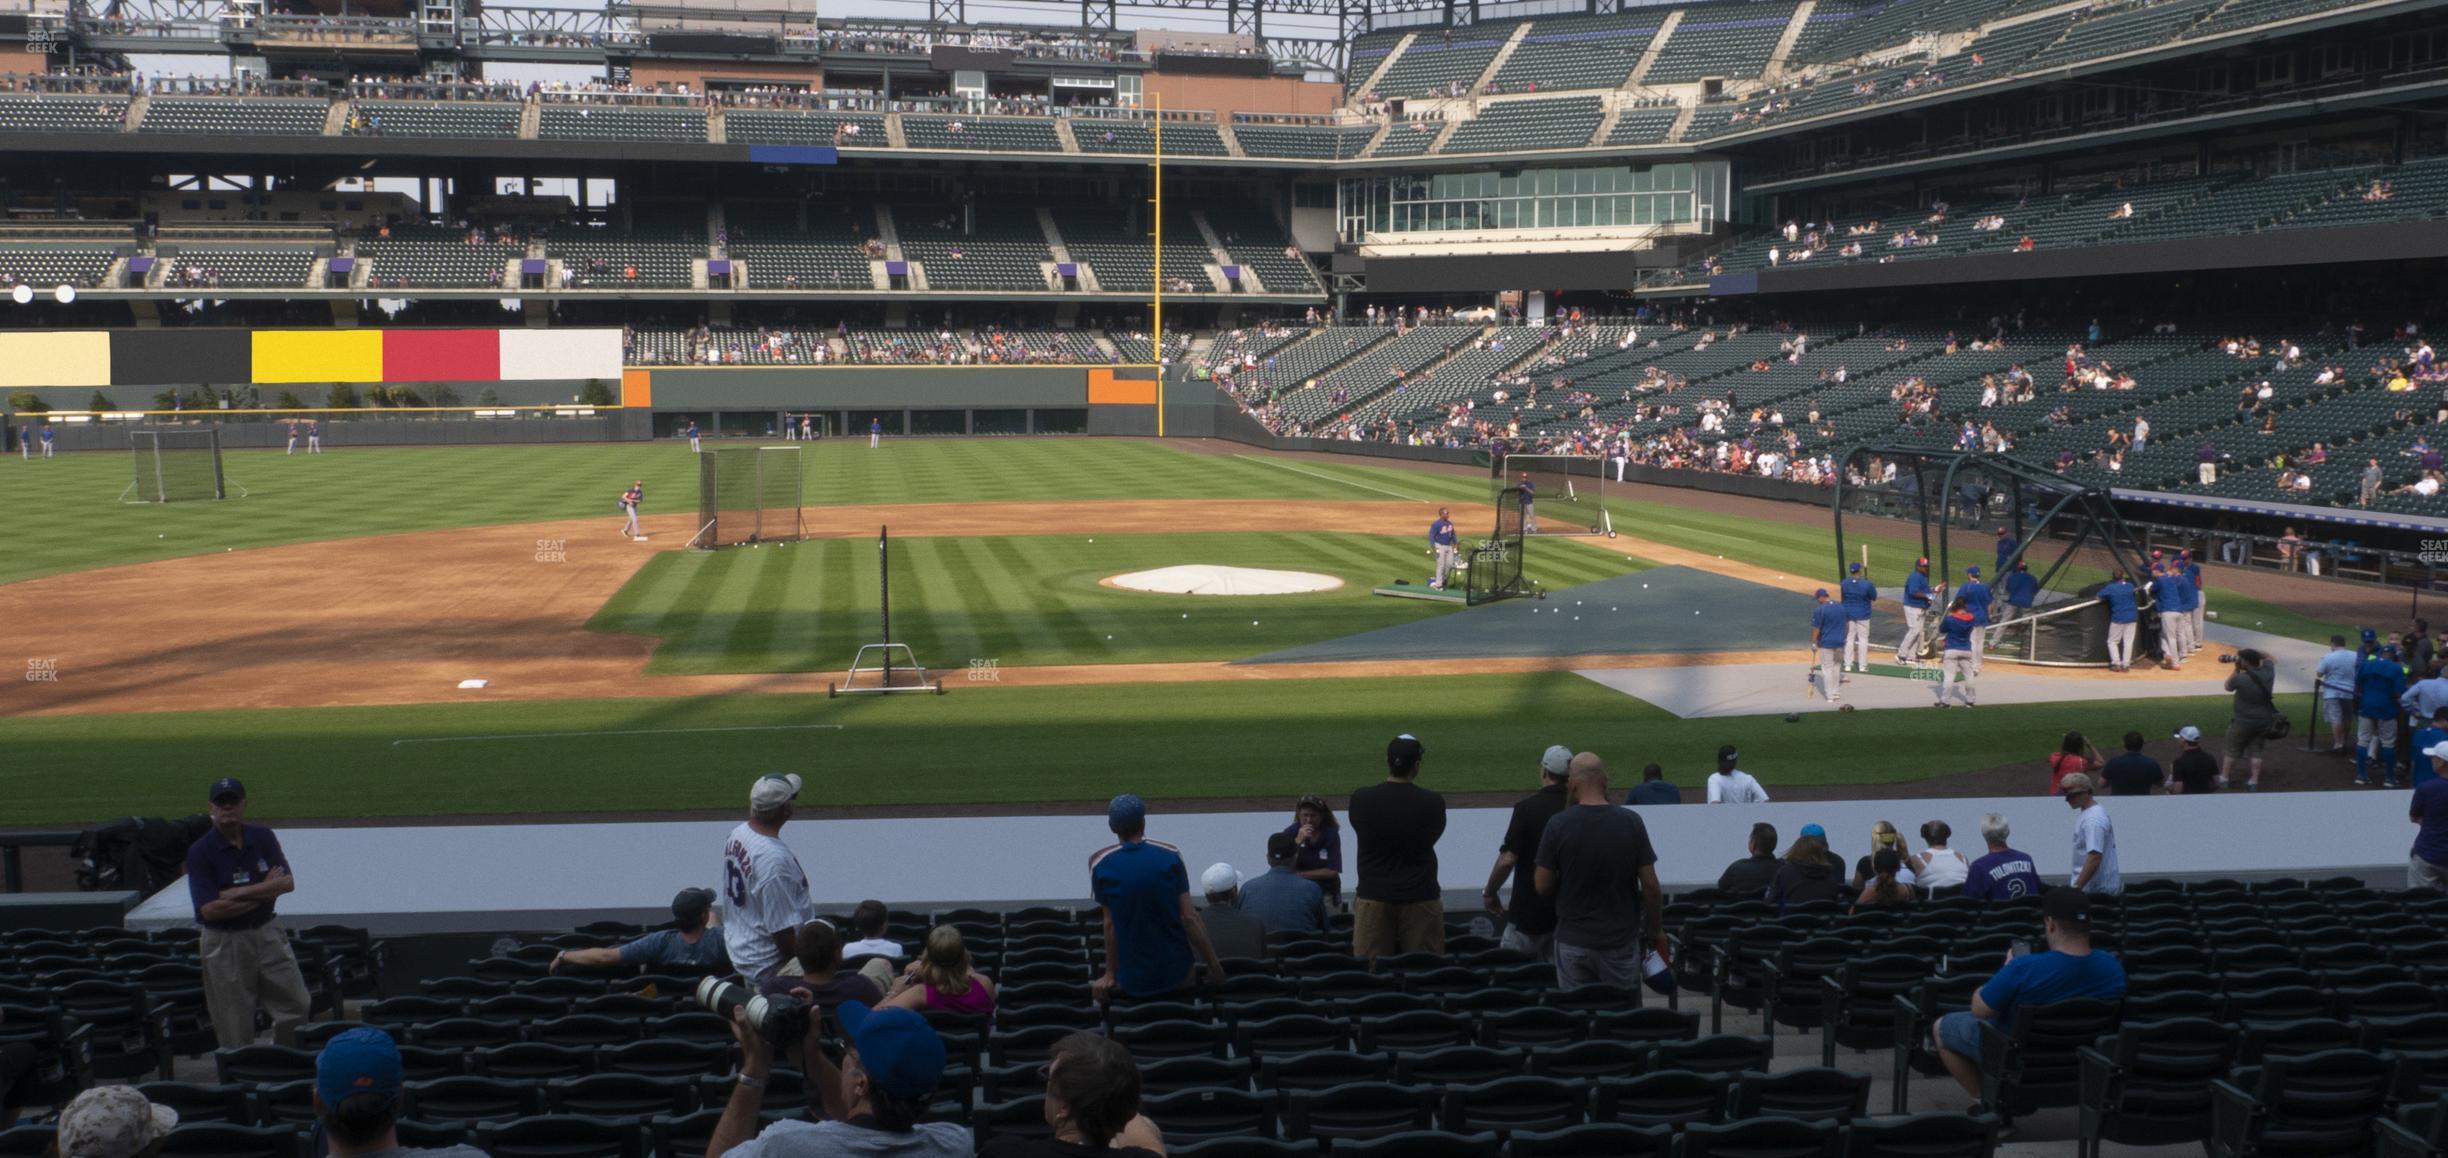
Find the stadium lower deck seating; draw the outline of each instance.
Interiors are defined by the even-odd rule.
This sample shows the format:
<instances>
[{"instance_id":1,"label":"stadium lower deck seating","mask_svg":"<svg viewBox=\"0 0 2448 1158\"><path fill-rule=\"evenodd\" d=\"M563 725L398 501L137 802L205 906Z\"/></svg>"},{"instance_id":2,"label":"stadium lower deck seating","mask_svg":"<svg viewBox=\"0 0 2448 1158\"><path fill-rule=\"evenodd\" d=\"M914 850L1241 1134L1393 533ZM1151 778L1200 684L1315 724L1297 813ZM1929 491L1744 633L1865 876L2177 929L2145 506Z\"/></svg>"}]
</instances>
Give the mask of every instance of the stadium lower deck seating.
<instances>
[{"instance_id":1,"label":"stadium lower deck seating","mask_svg":"<svg viewBox=\"0 0 2448 1158\"><path fill-rule=\"evenodd\" d=\"M43 291L61 285L83 288L99 287L115 259L123 255L120 249L87 245L48 245L0 243L0 287L12 288L22 284Z\"/></svg>"},{"instance_id":2,"label":"stadium lower deck seating","mask_svg":"<svg viewBox=\"0 0 2448 1158\"><path fill-rule=\"evenodd\" d=\"M1116 118L1076 118L1071 122L1074 138L1083 153L1154 154L1157 145L1156 132L1150 120ZM1212 122L1188 121L1168 121L1162 127L1162 148L1167 155L1224 156L1229 152Z\"/></svg>"},{"instance_id":3,"label":"stadium lower deck seating","mask_svg":"<svg viewBox=\"0 0 2448 1158\"><path fill-rule=\"evenodd\" d=\"M129 103L127 97L67 95L37 96L18 94L0 94L0 132L60 132L113 133L122 131Z\"/></svg>"},{"instance_id":4,"label":"stadium lower deck seating","mask_svg":"<svg viewBox=\"0 0 2448 1158\"><path fill-rule=\"evenodd\" d=\"M603 104L573 104L547 103L539 109L537 136L542 139L700 144L707 142L706 114L702 109Z\"/></svg>"},{"instance_id":5,"label":"stadium lower deck seating","mask_svg":"<svg viewBox=\"0 0 2448 1158\"><path fill-rule=\"evenodd\" d=\"M730 257L744 265L747 289L872 289L875 283L870 259L861 247L878 229L870 206L806 206L803 226L801 205L783 203L730 201L724 205Z\"/></svg>"},{"instance_id":6,"label":"stadium lower deck seating","mask_svg":"<svg viewBox=\"0 0 2448 1158\"><path fill-rule=\"evenodd\" d=\"M701 230L673 224L663 224L626 232L612 229L577 226L556 227L544 237L546 256L562 261L575 289L624 288L687 287L693 284L693 262L707 255Z\"/></svg>"},{"instance_id":7,"label":"stadium lower deck seating","mask_svg":"<svg viewBox=\"0 0 2448 1158\"><path fill-rule=\"evenodd\" d=\"M1672 1003L1609 986L1555 987L1553 968L1472 931L1470 914L1448 916L1445 953L1381 957L1372 973L1349 954L1348 917L1321 935L1274 938L1269 958L1228 960L1224 984L1171 999L1096 1005L1086 995L1102 939L1095 910L889 912L888 937L914 944L936 925L958 928L978 968L998 986L994 1021L929 1013L948 1055L927 1116L968 1126L979 1138L1045 1136L1041 1066L1061 1038L1084 1029L1124 1042L1138 1061L1147 1112L1176 1153L1990 1155L1999 1141L1997 1116L1969 1117L1926 1043L1936 1017L1959 1009L2040 925L2037 903L1942 899L1847 914L1843 899L1791 907L1706 889L1667 899L1662 913L1680 994ZM495 1154L683 1155L702 1147L737 1078L737 1049L724 1018L693 1007L691 971L546 971L556 952L616 945L644 930L608 922L527 942L396 994L374 987L390 947L357 931L323 926L294 934L315 1007L299 1043L214 1050L191 931L16 932L0 944L0 1026L35 1049L50 1098L102 1081L132 1081L183 1116L170 1153L293 1152L310 1126L314 1049L340 1029L378 1024L402 1043L404 1143L471 1142ZM2094 945L2117 955L2129 978L2123 1001L2031 1007L1994 1046L2024 1080L1997 1087L1999 1111L2062 1109L2086 1138L2217 1146L2230 1153L2320 1129L2335 1153L2361 1153L2392 1118L2420 1135L2448 1087L2447 896L2369 889L2348 881L2135 881L2094 909ZM761 1098L769 1116L807 1114L806 1077L777 1066ZM0 1152L38 1152L49 1126L0 1131ZM1915 1098L1948 1109L1907 1115Z\"/></svg>"},{"instance_id":8,"label":"stadium lower deck seating","mask_svg":"<svg viewBox=\"0 0 2448 1158\"><path fill-rule=\"evenodd\" d=\"M355 100L351 109L366 121L353 131L357 135L430 138L468 137L515 138L519 134L522 106L510 102Z\"/></svg>"},{"instance_id":9,"label":"stadium lower deck seating","mask_svg":"<svg viewBox=\"0 0 2448 1158\"><path fill-rule=\"evenodd\" d=\"M724 113L725 140L732 144L834 145L880 148L890 145L883 115L873 113L747 109L733 109ZM844 126L855 127L856 133L843 133Z\"/></svg>"},{"instance_id":10,"label":"stadium lower deck seating","mask_svg":"<svg viewBox=\"0 0 2448 1158\"><path fill-rule=\"evenodd\" d=\"M1235 124L1232 130L1247 156L1258 157L1329 160L1356 157L1377 131L1374 124L1333 127L1259 124Z\"/></svg>"},{"instance_id":11,"label":"stadium lower deck seating","mask_svg":"<svg viewBox=\"0 0 2448 1158\"><path fill-rule=\"evenodd\" d=\"M904 115L901 120L904 136L911 148L938 150L973 150L1003 152L1063 152L1062 145L1051 120L1007 117L957 117Z\"/></svg>"}]
</instances>

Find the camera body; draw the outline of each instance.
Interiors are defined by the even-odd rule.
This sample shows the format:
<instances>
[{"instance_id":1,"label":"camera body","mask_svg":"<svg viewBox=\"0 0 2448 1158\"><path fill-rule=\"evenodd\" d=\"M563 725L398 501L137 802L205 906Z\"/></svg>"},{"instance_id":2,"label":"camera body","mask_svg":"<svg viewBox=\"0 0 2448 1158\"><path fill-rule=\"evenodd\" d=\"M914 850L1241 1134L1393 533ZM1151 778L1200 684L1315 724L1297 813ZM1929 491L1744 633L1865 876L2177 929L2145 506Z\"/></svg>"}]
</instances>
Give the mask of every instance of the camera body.
<instances>
[{"instance_id":1,"label":"camera body","mask_svg":"<svg viewBox=\"0 0 2448 1158\"><path fill-rule=\"evenodd\" d=\"M765 996L725 978L709 977L700 981L695 990L695 998L700 1006L728 1020L735 1009L745 1008L750 1021L765 1040L778 1046L796 1043L808 1035L815 1009L807 1003L788 996Z\"/></svg>"}]
</instances>

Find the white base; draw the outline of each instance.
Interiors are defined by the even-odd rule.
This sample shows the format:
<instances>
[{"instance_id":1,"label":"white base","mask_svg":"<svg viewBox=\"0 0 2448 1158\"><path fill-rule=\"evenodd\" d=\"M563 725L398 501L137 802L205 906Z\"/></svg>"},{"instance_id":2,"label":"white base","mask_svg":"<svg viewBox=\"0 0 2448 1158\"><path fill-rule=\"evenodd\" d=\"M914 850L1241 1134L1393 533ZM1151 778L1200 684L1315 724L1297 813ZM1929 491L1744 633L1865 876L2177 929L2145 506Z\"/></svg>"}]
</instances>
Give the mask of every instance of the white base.
<instances>
[{"instance_id":1,"label":"white base","mask_svg":"<svg viewBox=\"0 0 2448 1158\"><path fill-rule=\"evenodd\" d=\"M1339 577L1306 572L1249 568L1207 564L1174 566L1114 576L1103 581L1104 585L1131 590L1168 594L1243 596L1290 594L1332 590L1344 585Z\"/></svg>"}]
</instances>

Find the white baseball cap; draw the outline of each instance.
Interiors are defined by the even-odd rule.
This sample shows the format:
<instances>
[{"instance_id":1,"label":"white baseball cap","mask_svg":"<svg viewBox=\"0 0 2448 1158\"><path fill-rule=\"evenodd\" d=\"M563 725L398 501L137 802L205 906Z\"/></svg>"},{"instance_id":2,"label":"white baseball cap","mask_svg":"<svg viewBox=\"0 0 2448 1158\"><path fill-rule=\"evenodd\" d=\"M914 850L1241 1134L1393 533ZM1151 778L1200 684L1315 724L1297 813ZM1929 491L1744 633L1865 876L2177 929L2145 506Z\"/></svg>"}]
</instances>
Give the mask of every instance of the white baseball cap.
<instances>
[{"instance_id":1,"label":"white baseball cap","mask_svg":"<svg viewBox=\"0 0 2448 1158\"><path fill-rule=\"evenodd\" d=\"M1202 873L1201 880L1202 893L1212 895L1227 892L1237 888L1242 884L1242 876L1229 863L1219 862L1210 866Z\"/></svg>"},{"instance_id":2,"label":"white baseball cap","mask_svg":"<svg viewBox=\"0 0 2448 1158\"><path fill-rule=\"evenodd\" d=\"M1544 753L1541 759L1541 769L1549 775L1560 777L1567 775L1573 755L1572 749L1562 745L1551 745Z\"/></svg>"},{"instance_id":3,"label":"white baseball cap","mask_svg":"<svg viewBox=\"0 0 2448 1158\"><path fill-rule=\"evenodd\" d=\"M750 799L752 807L764 808L771 807L793 800L799 795L803 785L802 778L796 773L765 774L753 784Z\"/></svg>"},{"instance_id":4,"label":"white baseball cap","mask_svg":"<svg viewBox=\"0 0 2448 1158\"><path fill-rule=\"evenodd\" d=\"M2180 729L2175 733L2173 738L2190 743L2198 743L2203 735L2198 727L2189 725Z\"/></svg>"},{"instance_id":5,"label":"white baseball cap","mask_svg":"<svg viewBox=\"0 0 2448 1158\"><path fill-rule=\"evenodd\" d=\"M2436 760L2448 760L2448 740L2425 750L2424 755Z\"/></svg>"}]
</instances>

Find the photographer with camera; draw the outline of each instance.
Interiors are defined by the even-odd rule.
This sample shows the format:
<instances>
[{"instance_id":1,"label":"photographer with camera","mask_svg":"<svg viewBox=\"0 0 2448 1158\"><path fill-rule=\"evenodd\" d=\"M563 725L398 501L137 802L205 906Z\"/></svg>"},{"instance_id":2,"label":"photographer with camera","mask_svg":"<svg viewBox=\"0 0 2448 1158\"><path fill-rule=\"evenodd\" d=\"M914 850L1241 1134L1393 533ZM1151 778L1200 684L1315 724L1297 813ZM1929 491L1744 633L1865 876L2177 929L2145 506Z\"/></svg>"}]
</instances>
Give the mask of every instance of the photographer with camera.
<instances>
[{"instance_id":1,"label":"photographer with camera","mask_svg":"<svg viewBox=\"0 0 2448 1158\"><path fill-rule=\"evenodd\" d=\"M2225 750L2221 765L2221 780L2232 782L2235 763L2240 756L2249 758L2248 791L2257 791L2263 768L2263 754L2268 733L2278 721L2273 699L2275 672L2265 655L2256 649L2244 648L2233 655L2225 688L2233 694L2232 718L2225 738Z\"/></svg>"},{"instance_id":2,"label":"photographer with camera","mask_svg":"<svg viewBox=\"0 0 2448 1158\"><path fill-rule=\"evenodd\" d=\"M729 1099L705 1151L724 1158L824 1158L844 1154L892 1155L896 1158L971 1158L975 1148L971 1131L963 1125L922 1121L947 1062L943 1041L919 1013L905 1009L872 1009L861 1002L846 1002L829 1017L808 1017L803 1028L765 999L748 1000L742 987L709 981L700 998L727 1007L741 1050L740 1069ZM768 1032L800 1034L807 1057L813 1121L781 1120L758 1133L764 1087L774 1060ZM828 1022L842 1034L842 1052L838 1063L826 1051L824 1037Z\"/></svg>"}]
</instances>

